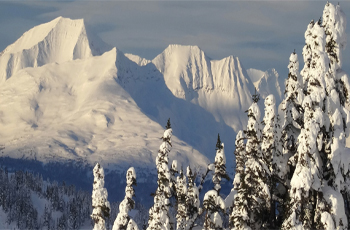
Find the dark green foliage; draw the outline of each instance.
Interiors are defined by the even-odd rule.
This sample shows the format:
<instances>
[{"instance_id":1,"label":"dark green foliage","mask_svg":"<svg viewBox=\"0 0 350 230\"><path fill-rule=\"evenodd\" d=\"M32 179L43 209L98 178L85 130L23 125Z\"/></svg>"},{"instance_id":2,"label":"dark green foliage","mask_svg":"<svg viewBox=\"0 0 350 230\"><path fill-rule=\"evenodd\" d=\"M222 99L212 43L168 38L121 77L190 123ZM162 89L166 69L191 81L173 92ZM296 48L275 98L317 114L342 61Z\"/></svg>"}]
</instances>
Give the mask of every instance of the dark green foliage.
<instances>
[{"instance_id":1,"label":"dark green foliage","mask_svg":"<svg viewBox=\"0 0 350 230\"><path fill-rule=\"evenodd\" d=\"M187 196L186 198L187 214L186 214L189 219L192 219L193 217L198 215L198 209L194 204L195 201L194 201L192 197ZM191 169L189 166L188 182L187 187L188 185L188 190L189 192L193 192L194 183L195 183L196 174L193 174Z\"/></svg>"},{"instance_id":2,"label":"dark green foliage","mask_svg":"<svg viewBox=\"0 0 350 230\"><path fill-rule=\"evenodd\" d=\"M171 127L170 118L169 118L165 127L167 129L171 129Z\"/></svg>"},{"instance_id":3,"label":"dark green foliage","mask_svg":"<svg viewBox=\"0 0 350 230\"><path fill-rule=\"evenodd\" d=\"M259 99L260 101L260 96L257 92L256 88L255 87L255 91L254 95L252 95L253 104L254 103L258 103Z\"/></svg>"},{"instance_id":4,"label":"dark green foliage","mask_svg":"<svg viewBox=\"0 0 350 230\"><path fill-rule=\"evenodd\" d=\"M218 134L217 141L215 150L218 150L223 148L222 145L222 141L221 143L219 132Z\"/></svg>"}]
</instances>

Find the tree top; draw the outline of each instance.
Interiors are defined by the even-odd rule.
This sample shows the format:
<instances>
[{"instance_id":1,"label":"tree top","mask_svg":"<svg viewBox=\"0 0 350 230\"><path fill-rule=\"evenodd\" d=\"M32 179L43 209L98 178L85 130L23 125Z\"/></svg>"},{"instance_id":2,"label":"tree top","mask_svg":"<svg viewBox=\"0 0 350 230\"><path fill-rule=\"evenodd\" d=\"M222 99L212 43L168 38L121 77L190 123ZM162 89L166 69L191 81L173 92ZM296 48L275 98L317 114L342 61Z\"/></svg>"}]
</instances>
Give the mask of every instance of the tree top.
<instances>
[{"instance_id":1,"label":"tree top","mask_svg":"<svg viewBox=\"0 0 350 230\"><path fill-rule=\"evenodd\" d=\"M216 150L218 150L223 148L222 145L220 138L219 132L218 135L216 146Z\"/></svg>"},{"instance_id":2,"label":"tree top","mask_svg":"<svg viewBox=\"0 0 350 230\"><path fill-rule=\"evenodd\" d=\"M252 94L252 99L254 103L256 103L260 100L260 96L257 92L256 88L255 87L255 92L253 96Z\"/></svg>"},{"instance_id":3,"label":"tree top","mask_svg":"<svg viewBox=\"0 0 350 230\"><path fill-rule=\"evenodd\" d=\"M167 129L171 129L171 127L170 118L169 118L165 127Z\"/></svg>"}]
</instances>

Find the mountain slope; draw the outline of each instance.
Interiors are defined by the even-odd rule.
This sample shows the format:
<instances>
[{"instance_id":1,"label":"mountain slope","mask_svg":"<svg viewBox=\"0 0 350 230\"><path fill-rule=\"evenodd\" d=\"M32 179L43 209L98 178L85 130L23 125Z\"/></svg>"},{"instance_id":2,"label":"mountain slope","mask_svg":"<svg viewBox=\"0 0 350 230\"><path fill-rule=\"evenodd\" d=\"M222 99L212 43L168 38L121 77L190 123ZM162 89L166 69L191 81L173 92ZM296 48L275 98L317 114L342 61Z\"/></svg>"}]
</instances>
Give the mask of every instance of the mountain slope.
<instances>
[{"instance_id":1,"label":"mountain slope","mask_svg":"<svg viewBox=\"0 0 350 230\"><path fill-rule=\"evenodd\" d=\"M243 112L248 108L251 103L251 92L254 92L254 87L251 81L247 78L247 74L237 57L230 56L221 60L212 60L205 55L205 53L196 46L171 45L152 61L157 68L163 75L167 86L175 96L200 106L214 115L216 121L223 122L234 129L236 132L244 127L247 122L246 116Z\"/></svg>"},{"instance_id":2,"label":"mountain slope","mask_svg":"<svg viewBox=\"0 0 350 230\"><path fill-rule=\"evenodd\" d=\"M0 53L0 82L3 82L21 69L28 67L35 67L55 62L60 63L71 60L79 59L83 59L91 56L100 55L111 48L95 35L86 29L83 19L73 20L66 18L59 17L49 22L38 26L37 26L26 32L15 42L7 47L5 50Z\"/></svg>"},{"instance_id":3,"label":"mountain slope","mask_svg":"<svg viewBox=\"0 0 350 230\"><path fill-rule=\"evenodd\" d=\"M116 81L117 75L124 71L115 64L122 61L122 53L113 49L101 56L67 62L60 64L55 63L36 68L27 68L18 72L5 82L0 88L1 95L0 102L0 127L1 143L5 146L2 155L17 158L23 158L36 159L43 162L54 161L77 160L92 164L98 161L108 168L115 169L121 166L153 167L155 159L160 142L159 138L163 129L160 125L145 116L131 97ZM174 136L173 141L173 150L169 158L177 158L180 162L189 163L202 167L207 164L207 159L196 150Z\"/></svg>"}]
</instances>

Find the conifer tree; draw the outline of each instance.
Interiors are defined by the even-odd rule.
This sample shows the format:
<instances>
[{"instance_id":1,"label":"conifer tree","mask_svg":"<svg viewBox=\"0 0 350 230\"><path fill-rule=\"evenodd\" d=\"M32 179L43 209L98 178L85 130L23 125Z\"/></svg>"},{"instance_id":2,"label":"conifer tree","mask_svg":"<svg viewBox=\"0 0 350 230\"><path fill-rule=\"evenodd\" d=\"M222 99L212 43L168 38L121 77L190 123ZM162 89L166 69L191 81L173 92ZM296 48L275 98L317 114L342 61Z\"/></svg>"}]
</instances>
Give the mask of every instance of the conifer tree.
<instances>
[{"instance_id":1,"label":"conifer tree","mask_svg":"<svg viewBox=\"0 0 350 230\"><path fill-rule=\"evenodd\" d=\"M325 157L322 152L323 146L323 132L325 128L323 108L326 95L325 88L326 84L324 78L329 64L327 56L324 50L325 39L323 28L317 23L311 28L311 37L306 37L307 42L310 46L311 52L311 59L309 63L305 62L304 70L309 68L308 72L305 71L303 77L307 76L307 81L306 96L302 105L304 109L304 125L298 138L299 144L297 154L298 154L296 168L291 181L291 187L289 191L290 201L287 212L286 218L283 224L283 229L300 228L310 229L314 228L318 229L327 227L329 218L324 218L330 216L323 198L322 188L323 170L323 160Z\"/></svg>"},{"instance_id":2,"label":"conifer tree","mask_svg":"<svg viewBox=\"0 0 350 230\"><path fill-rule=\"evenodd\" d=\"M297 139L300 133L300 130L303 126L303 109L301 105L304 98L303 83L302 79L299 73L299 64L298 57L295 51L290 55L288 67L289 71L288 77L285 84L284 100L282 101L281 105L283 113L282 118L277 114L276 116L274 136L275 142L275 149L272 161L272 184L276 186L272 196L275 197L274 202L276 202L278 213L275 217L275 227L280 227L282 223L284 213L286 209L286 199L288 186L294 170L298 155L296 154L297 148ZM304 49L304 54L308 51L311 46L306 45ZM275 211L271 210L271 218L275 212ZM309 68L306 65L304 72ZM305 34L309 37L309 31ZM311 59L306 58L307 61L311 61ZM309 52L308 55L312 55ZM308 28L312 25L311 23Z\"/></svg>"},{"instance_id":3,"label":"conifer tree","mask_svg":"<svg viewBox=\"0 0 350 230\"><path fill-rule=\"evenodd\" d=\"M169 213L177 213L178 211L177 200L177 186L176 188L177 182L177 174L179 173L178 170L178 164L177 160L173 160L170 170L170 182L169 186L171 190L170 205L169 209ZM170 215L170 224L171 226L175 226L175 222L176 220L173 215ZM176 216L175 217L176 219Z\"/></svg>"},{"instance_id":4,"label":"conifer tree","mask_svg":"<svg viewBox=\"0 0 350 230\"><path fill-rule=\"evenodd\" d=\"M289 170L287 163L290 157L290 164L295 167L296 160L293 156L298 157L295 154L297 150L297 139L300 133L300 130L303 126L303 113L302 102L304 98L303 85L301 77L299 73L299 63L297 54L294 52L290 55L288 68L289 72L285 87L286 89L284 94L285 98L282 102L282 109L284 113L284 123L281 128L282 128L282 139L283 151L281 155L277 155L274 159L277 172L277 174L282 180L286 180L286 177Z\"/></svg>"},{"instance_id":5,"label":"conifer tree","mask_svg":"<svg viewBox=\"0 0 350 230\"><path fill-rule=\"evenodd\" d=\"M216 145L216 153L215 160L214 164L215 168L214 174L212 180L214 184L214 190L215 190L220 194L221 185L220 185L222 178L229 180L228 174L226 172L226 159L224 151L224 144L221 142L219 134L218 133L218 137Z\"/></svg>"},{"instance_id":6,"label":"conifer tree","mask_svg":"<svg viewBox=\"0 0 350 230\"><path fill-rule=\"evenodd\" d=\"M172 203L176 202L177 198L176 183L177 185L177 176L179 172L178 169L178 164L177 160L173 160L171 165L170 172L170 186L169 184L171 191L171 199L172 197L171 203Z\"/></svg>"},{"instance_id":7,"label":"conifer tree","mask_svg":"<svg viewBox=\"0 0 350 230\"><path fill-rule=\"evenodd\" d=\"M171 129L170 117L167 121L166 127L165 125L166 131L167 129Z\"/></svg>"},{"instance_id":8,"label":"conifer tree","mask_svg":"<svg viewBox=\"0 0 350 230\"><path fill-rule=\"evenodd\" d=\"M205 195L203 201L203 207L206 212L205 216L204 227L203 229L210 230L215 229L223 229L223 222L221 217L219 213L224 211L225 209L225 204L223 199L219 196L217 191L215 190L209 190Z\"/></svg>"},{"instance_id":9,"label":"conifer tree","mask_svg":"<svg viewBox=\"0 0 350 230\"><path fill-rule=\"evenodd\" d=\"M119 208L119 212L116 218L113 226L113 230L125 230L129 228L128 224L133 224L133 220L130 218L129 213L135 206L135 201L134 203L133 197L135 196L135 192L133 186L137 185L136 184L136 174L135 169L132 167L127 170L126 177L126 181L127 185L125 189L125 196L124 200L120 203ZM137 229L137 225L132 227L132 228Z\"/></svg>"},{"instance_id":10,"label":"conifer tree","mask_svg":"<svg viewBox=\"0 0 350 230\"><path fill-rule=\"evenodd\" d=\"M188 180L186 200L187 213L186 214L186 230L189 230L193 228L195 220L196 220L200 212L200 207L199 192L195 182L196 175L193 174L191 169L189 165L187 168L187 176Z\"/></svg>"},{"instance_id":11,"label":"conifer tree","mask_svg":"<svg viewBox=\"0 0 350 230\"><path fill-rule=\"evenodd\" d=\"M309 77L309 71L311 67L312 51L311 47L312 43L312 39L313 33L312 35L312 30L315 24L314 20L312 20L309 24L305 33L305 44L302 51L304 62L304 68L302 69L300 74L301 74L303 81L303 88L304 94L307 94L307 89Z\"/></svg>"},{"instance_id":12,"label":"conifer tree","mask_svg":"<svg viewBox=\"0 0 350 230\"><path fill-rule=\"evenodd\" d=\"M244 141L245 137L244 138L244 133L241 129L237 134L236 136L235 145L235 150L234 155L235 153L236 163L235 174L233 182L233 187L231 190L230 194L226 197L225 201L226 205L226 208L232 208L233 206L234 200L234 196L236 195L242 180L244 177L244 170L246 158L245 157L245 145Z\"/></svg>"},{"instance_id":13,"label":"conifer tree","mask_svg":"<svg viewBox=\"0 0 350 230\"><path fill-rule=\"evenodd\" d=\"M275 97L271 94L265 98L264 105L265 103L265 115L263 119L264 126L262 134L262 145L261 145L263 156L263 161L269 169L266 173L266 180L268 183L269 188L271 197L270 202L270 206L268 223L266 225L273 229L276 227L276 199L273 198L277 196L278 172L278 159L281 155L280 149L278 149L279 139L277 131L278 125L277 126L276 104Z\"/></svg>"},{"instance_id":14,"label":"conifer tree","mask_svg":"<svg viewBox=\"0 0 350 230\"><path fill-rule=\"evenodd\" d=\"M233 188L237 191L241 182L241 181L244 177L244 170L246 158L245 150L246 146L244 142L245 136L243 131L241 129L237 134L235 144L235 151L234 153L236 157L236 171L233 183Z\"/></svg>"},{"instance_id":15,"label":"conifer tree","mask_svg":"<svg viewBox=\"0 0 350 230\"><path fill-rule=\"evenodd\" d=\"M285 153L283 148L284 146L284 140L282 136L283 131L282 126L283 126L281 117L278 113L276 116L275 131L275 149L272 161L272 175L273 193L271 196L273 200L273 207L277 210L271 210L270 217L275 220L269 222L273 224L275 228L280 228L282 224L287 202L286 203L288 193L287 193L289 182L288 178L286 174L291 171L288 165L288 159L289 155Z\"/></svg>"},{"instance_id":16,"label":"conifer tree","mask_svg":"<svg viewBox=\"0 0 350 230\"><path fill-rule=\"evenodd\" d=\"M109 217L110 213L110 205L107 199L108 195L106 188L104 188L104 171L102 167L101 167L99 163L97 163L93 169L94 179L92 197L92 203L93 211L91 215L91 217L94 222L94 230L104 230L106 229L105 222L108 217Z\"/></svg>"},{"instance_id":17,"label":"conifer tree","mask_svg":"<svg viewBox=\"0 0 350 230\"><path fill-rule=\"evenodd\" d=\"M329 68L325 78L327 96L325 109L325 113L328 117L327 121L329 124L325 133L325 140L326 144L325 151L327 154L327 162L325 165L325 179L330 187L326 190L329 195L331 192L333 197L337 197L337 202L345 205L345 211L349 209L349 201L348 197L349 191L346 187L341 185L347 180L348 174L347 162L341 161L350 157L345 150L345 140L349 133L349 111L345 108L345 104L349 99L348 93L350 88L349 86L348 77L345 72L341 69L342 65L342 52L346 43L346 36L345 32L346 26L346 19L344 14L341 10L339 5L335 6L327 1L324 9L322 18L326 36L326 43L325 47L329 60ZM331 212L336 229L341 227L346 229L349 221L350 213L347 211L347 220L343 220L346 218L339 213L344 213L343 207L338 205L334 207L331 201L328 201L328 204L331 208Z\"/></svg>"},{"instance_id":18,"label":"conifer tree","mask_svg":"<svg viewBox=\"0 0 350 230\"><path fill-rule=\"evenodd\" d=\"M216 150L222 149L221 143L222 144L221 142L219 132L218 135L216 146L216 147L215 151Z\"/></svg>"},{"instance_id":19,"label":"conifer tree","mask_svg":"<svg viewBox=\"0 0 350 230\"><path fill-rule=\"evenodd\" d=\"M204 227L206 229L222 229L222 221L221 217L219 213L221 212L225 212L225 204L223 200L220 196L221 185L220 185L222 178L229 180L229 178L226 172L226 159L224 151L224 145L220 139L219 133L218 136L216 146L216 153L214 165L215 169L214 170L214 174L212 180L214 184L214 190L211 190L206 193L203 201L203 205L206 212Z\"/></svg>"},{"instance_id":20,"label":"conifer tree","mask_svg":"<svg viewBox=\"0 0 350 230\"><path fill-rule=\"evenodd\" d=\"M186 177L184 174L182 169L181 169L176 181L176 189L177 197L176 195L177 203L177 212L176 217L177 221L177 225L176 229L179 230L185 230L186 228L187 211L186 200L187 188Z\"/></svg>"},{"instance_id":21,"label":"conifer tree","mask_svg":"<svg viewBox=\"0 0 350 230\"><path fill-rule=\"evenodd\" d=\"M264 162L268 167L271 173L272 169L272 159L274 155L275 147L275 132L276 114L275 97L271 94L265 98L264 105L265 103L265 115L263 119L263 124L265 125L262 132L262 139L261 148Z\"/></svg>"},{"instance_id":22,"label":"conifer tree","mask_svg":"<svg viewBox=\"0 0 350 230\"><path fill-rule=\"evenodd\" d=\"M270 202L271 198L269 188L269 177L270 171L267 164L263 159L263 155L261 149L261 141L262 135L260 125L260 111L256 101L254 102L247 111L248 115L248 121L247 130L244 131L247 139L246 148L246 154L247 160L245 164L244 191L248 193L243 195L247 198L247 204L249 208L247 216L241 226L247 226L253 229L261 229L263 225L267 222L270 208Z\"/></svg>"},{"instance_id":23,"label":"conifer tree","mask_svg":"<svg viewBox=\"0 0 350 230\"><path fill-rule=\"evenodd\" d=\"M170 180L171 176L168 164L168 155L171 149L171 143L172 131L169 118L166 128L162 137L162 143L160 146L156 160L157 171L158 173L158 178L157 182L158 186L154 196L154 204L149 211L148 230L159 229L170 229L174 227L170 223L169 211L171 192L170 184Z\"/></svg>"},{"instance_id":24,"label":"conifer tree","mask_svg":"<svg viewBox=\"0 0 350 230\"><path fill-rule=\"evenodd\" d=\"M176 200L177 193L176 189L177 179L176 174L178 174L178 164L177 160L173 160L172 164L171 165L170 171L171 177L170 182L170 186L172 193L172 194L175 198Z\"/></svg>"},{"instance_id":25,"label":"conifer tree","mask_svg":"<svg viewBox=\"0 0 350 230\"><path fill-rule=\"evenodd\" d=\"M243 131L239 131L236 137L235 146L235 151L234 153L236 157L236 171L233 183L233 188L227 199L229 198L226 203L230 203L228 204L234 206L230 215L230 224L232 228L237 230L244 229L250 229L246 221L249 220L248 213L248 209L249 209L247 201L248 199L248 193L247 186L244 179L245 175L244 172L246 159L246 155L245 151L246 147L244 142L245 136ZM234 200L234 204L232 201L229 200Z\"/></svg>"}]
</instances>

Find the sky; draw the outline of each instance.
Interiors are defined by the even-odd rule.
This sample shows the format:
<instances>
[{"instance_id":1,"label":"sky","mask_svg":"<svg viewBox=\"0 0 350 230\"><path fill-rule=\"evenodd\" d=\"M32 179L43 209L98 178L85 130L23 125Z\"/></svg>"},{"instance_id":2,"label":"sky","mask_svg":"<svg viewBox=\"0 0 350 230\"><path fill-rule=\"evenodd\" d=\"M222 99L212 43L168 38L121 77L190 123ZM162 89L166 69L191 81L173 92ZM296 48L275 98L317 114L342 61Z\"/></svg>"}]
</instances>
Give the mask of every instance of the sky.
<instances>
[{"instance_id":1,"label":"sky","mask_svg":"<svg viewBox=\"0 0 350 230\"><path fill-rule=\"evenodd\" d=\"M125 53L131 53L148 59L152 59L162 52L169 44L198 45L211 59L221 59L230 55L238 57L246 69L251 68L259 69L264 71L274 67L280 75L286 78L288 71L287 67L290 54L295 49L298 54L301 68L304 66L301 53L304 43L304 33L311 19L318 20L322 14L326 1L229 1L212 0L172 1L43 1L8 1L0 0L0 52L20 37L24 32L37 25L50 21L59 16L68 17L73 19L84 18L86 25L107 43L118 48ZM350 74L350 49L349 45L343 52L343 69ZM350 1L339 1L341 6L349 21L350 9ZM350 39L349 27L346 35ZM339 2L329 1L335 4Z\"/></svg>"}]
</instances>

